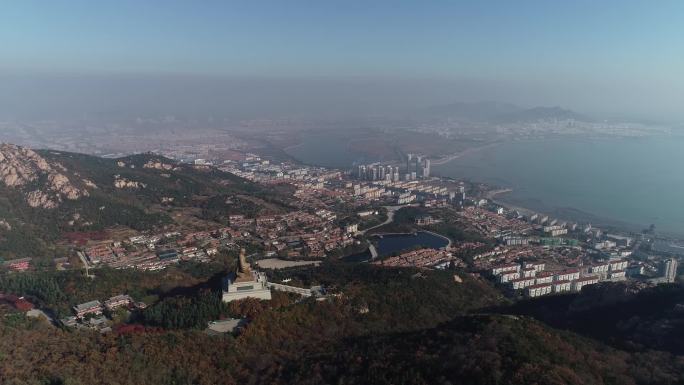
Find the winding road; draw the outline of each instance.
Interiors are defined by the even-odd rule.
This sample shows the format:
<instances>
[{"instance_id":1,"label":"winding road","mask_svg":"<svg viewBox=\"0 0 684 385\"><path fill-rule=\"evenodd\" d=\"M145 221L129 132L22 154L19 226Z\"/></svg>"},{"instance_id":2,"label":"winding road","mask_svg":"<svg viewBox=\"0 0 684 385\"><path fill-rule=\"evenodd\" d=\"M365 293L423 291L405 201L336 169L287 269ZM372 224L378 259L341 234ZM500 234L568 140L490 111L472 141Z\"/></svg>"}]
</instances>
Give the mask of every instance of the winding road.
<instances>
[{"instance_id":1,"label":"winding road","mask_svg":"<svg viewBox=\"0 0 684 385\"><path fill-rule=\"evenodd\" d=\"M367 232L374 229L378 228L393 222L395 213L398 210L405 207L416 207L418 204L414 204L410 205L406 205L388 206L383 206L387 211L387 219L383 222L377 225L371 227L367 229L359 231L360 234L363 235Z\"/></svg>"},{"instance_id":2,"label":"winding road","mask_svg":"<svg viewBox=\"0 0 684 385\"><path fill-rule=\"evenodd\" d=\"M358 232L362 235L364 235L369 231L383 226L393 222L394 220L395 212L400 209L406 207L417 207L419 204L413 204L409 205L385 206L383 206L387 211L387 219L383 222L379 224ZM376 247L368 240L369 249L371 256L371 260L378 258L378 253ZM449 245L451 244L451 240L449 240Z\"/></svg>"}]
</instances>

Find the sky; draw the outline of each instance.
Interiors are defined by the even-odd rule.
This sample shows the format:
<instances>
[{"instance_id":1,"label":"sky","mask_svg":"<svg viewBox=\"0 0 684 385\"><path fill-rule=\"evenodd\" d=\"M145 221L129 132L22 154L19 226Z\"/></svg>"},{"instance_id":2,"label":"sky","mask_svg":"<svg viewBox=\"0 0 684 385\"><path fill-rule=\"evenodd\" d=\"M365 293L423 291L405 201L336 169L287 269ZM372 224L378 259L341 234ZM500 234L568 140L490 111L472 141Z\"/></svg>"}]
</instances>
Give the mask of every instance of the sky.
<instances>
[{"instance_id":1,"label":"sky","mask_svg":"<svg viewBox=\"0 0 684 385\"><path fill-rule=\"evenodd\" d=\"M684 119L680 106L684 89L684 2L664 0L487 1L315 0L259 1L122 0L108 1L54 0L49 1L11 0L0 2L0 80L11 81L22 102L29 103L43 84L66 83L64 79L93 84L125 78L133 88L137 80L186 84L187 79L219 79L243 93L250 85L233 86L248 79L269 92L287 84L294 93L313 101L340 92L346 99L379 103L383 98L420 88L416 96L393 99L383 104L425 104L480 99L497 100L528 105L560 105L591 113L635 115L657 119ZM76 98L82 84L71 91ZM12 98L5 90L4 100Z\"/></svg>"}]
</instances>

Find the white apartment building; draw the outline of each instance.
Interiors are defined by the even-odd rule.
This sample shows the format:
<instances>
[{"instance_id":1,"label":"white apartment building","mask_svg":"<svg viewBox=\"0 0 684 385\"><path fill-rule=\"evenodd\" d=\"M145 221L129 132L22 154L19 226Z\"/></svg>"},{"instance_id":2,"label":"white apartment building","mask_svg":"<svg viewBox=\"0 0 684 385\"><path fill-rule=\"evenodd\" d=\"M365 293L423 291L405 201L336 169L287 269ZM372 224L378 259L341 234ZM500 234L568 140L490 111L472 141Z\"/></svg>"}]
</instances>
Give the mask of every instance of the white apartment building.
<instances>
[{"instance_id":1,"label":"white apartment building","mask_svg":"<svg viewBox=\"0 0 684 385\"><path fill-rule=\"evenodd\" d=\"M569 269L559 272L554 276L554 280L557 281L572 281L576 280L580 278L580 274L579 269Z\"/></svg>"},{"instance_id":2,"label":"white apartment building","mask_svg":"<svg viewBox=\"0 0 684 385\"><path fill-rule=\"evenodd\" d=\"M496 266L491 268L491 275L496 276L505 272L518 272L520 268L521 267L517 264L507 264L509 265Z\"/></svg>"},{"instance_id":3,"label":"white apartment building","mask_svg":"<svg viewBox=\"0 0 684 385\"><path fill-rule=\"evenodd\" d=\"M541 285L536 285L530 286L525 289L526 293L526 295L533 298L549 294L552 292L552 285L550 284L539 284Z\"/></svg>"},{"instance_id":4,"label":"white apartment building","mask_svg":"<svg viewBox=\"0 0 684 385\"><path fill-rule=\"evenodd\" d=\"M527 287L535 285L535 278L517 278L519 279L514 279L510 281L512 288L515 290L523 289Z\"/></svg>"},{"instance_id":5,"label":"white apartment building","mask_svg":"<svg viewBox=\"0 0 684 385\"><path fill-rule=\"evenodd\" d=\"M508 272L502 273L499 277L499 281L502 283L506 283L512 280L520 278L520 273L516 271L512 271L514 272Z\"/></svg>"},{"instance_id":6,"label":"white apartment building","mask_svg":"<svg viewBox=\"0 0 684 385\"><path fill-rule=\"evenodd\" d=\"M552 284L554 293L558 293L567 292L571 291L572 287L572 282L570 281L557 281Z\"/></svg>"},{"instance_id":7,"label":"white apartment building","mask_svg":"<svg viewBox=\"0 0 684 385\"><path fill-rule=\"evenodd\" d=\"M573 282L573 290L576 291L581 291L582 287L590 285L595 284L599 282L599 277L597 276L588 276L577 280Z\"/></svg>"}]
</instances>

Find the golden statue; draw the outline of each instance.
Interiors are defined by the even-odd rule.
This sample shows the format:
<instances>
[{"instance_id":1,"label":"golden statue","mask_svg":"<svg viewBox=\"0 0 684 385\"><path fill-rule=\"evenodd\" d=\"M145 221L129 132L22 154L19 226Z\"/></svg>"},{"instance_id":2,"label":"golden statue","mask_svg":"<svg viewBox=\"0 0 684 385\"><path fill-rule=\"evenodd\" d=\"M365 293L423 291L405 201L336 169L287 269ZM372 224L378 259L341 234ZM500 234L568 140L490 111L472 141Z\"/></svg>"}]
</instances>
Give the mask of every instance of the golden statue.
<instances>
[{"instance_id":1,"label":"golden statue","mask_svg":"<svg viewBox=\"0 0 684 385\"><path fill-rule=\"evenodd\" d=\"M239 256L239 273L244 274L245 274L249 273L251 269L249 263L246 261L245 250L244 248L241 248Z\"/></svg>"}]
</instances>

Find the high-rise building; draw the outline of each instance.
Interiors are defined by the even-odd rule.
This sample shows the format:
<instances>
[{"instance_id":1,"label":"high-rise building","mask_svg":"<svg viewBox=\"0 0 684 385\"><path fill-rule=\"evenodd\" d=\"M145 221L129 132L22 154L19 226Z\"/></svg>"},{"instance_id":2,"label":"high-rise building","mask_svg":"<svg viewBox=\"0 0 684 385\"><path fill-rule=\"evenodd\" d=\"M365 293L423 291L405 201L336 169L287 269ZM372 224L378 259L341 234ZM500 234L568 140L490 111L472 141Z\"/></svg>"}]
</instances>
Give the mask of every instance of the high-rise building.
<instances>
[{"instance_id":1,"label":"high-rise building","mask_svg":"<svg viewBox=\"0 0 684 385\"><path fill-rule=\"evenodd\" d=\"M426 178L430 176L430 168L431 164L429 159L422 155L411 154L407 154L406 170L406 174L412 175L415 173L417 177Z\"/></svg>"},{"instance_id":2,"label":"high-rise building","mask_svg":"<svg viewBox=\"0 0 684 385\"><path fill-rule=\"evenodd\" d=\"M406 172L409 173L412 171L413 160L414 156L412 153L407 154Z\"/></svg>"},{"instance_id":3,"label":"high-rise building","mask_svg":"<svg viewBox=\"0 0 684 385\"><path fill-rule=\"evenodd\" d=\"M670 258L663 261L661 267L661 273L665 282L671 283L674 282L677 276L677 267L678 263L675 258Z\"/></svg>"},{"instance_id":4,"label":"high-rise building","mask_svg":"<svg viewBox=\"0 0 684 385\"><path fill-rule=\"evenodd\" d=\"M430 172L431 164L430 159L427 158L423 160L423 170L422 175L425 179L426 178L430 176Z\"/></svg>"},{"instance_id":5,"label":"high-rise building","mask_svg":"<svg viewBox=\"0 0 684 385\"><path fill-rule=\"evenodd\" d=\"M381 180L385 180L385 174L386 170L384 166L379 166L378 169L378 179Z\"/></svg>"},{"instance_id":6,"label":"high-rise building","mask_svg":"<svg viewBox=\"0 0 684 385\"><path fill-rule=\"evenodd\" d=\"M357 169L357 175L358 179L366 179L366 166L364 165L359 165Z\"/></svg>"},{"instance_id":7,"label":"high-rise building","mask_svg":"<svg viewBox=\"0 0 684 385\"><path fill-rule=\"evenodd\" d=\"M422 155L416 155L415 158L415 165L416 171L420 168L423 162L424 156Z\"/></svg>"}]
</instances>

